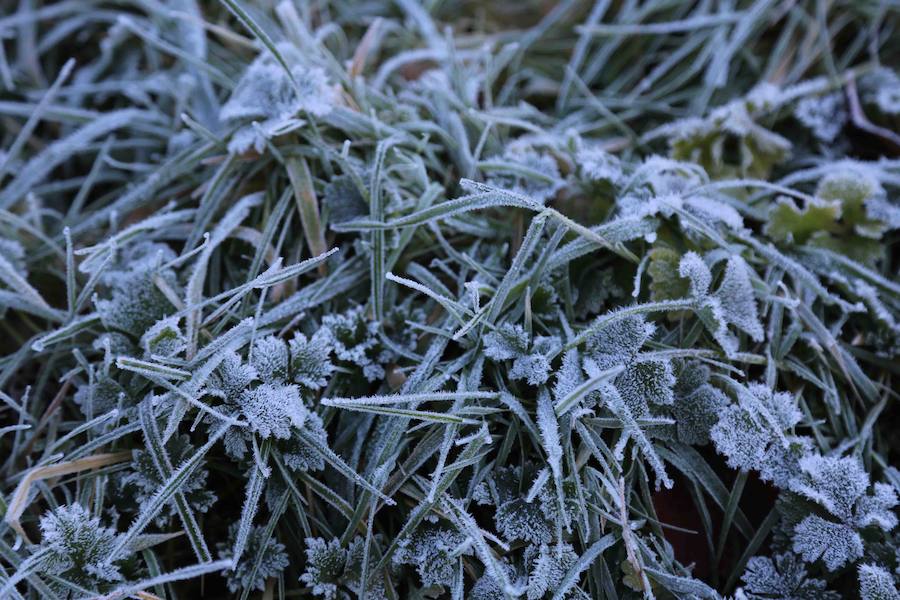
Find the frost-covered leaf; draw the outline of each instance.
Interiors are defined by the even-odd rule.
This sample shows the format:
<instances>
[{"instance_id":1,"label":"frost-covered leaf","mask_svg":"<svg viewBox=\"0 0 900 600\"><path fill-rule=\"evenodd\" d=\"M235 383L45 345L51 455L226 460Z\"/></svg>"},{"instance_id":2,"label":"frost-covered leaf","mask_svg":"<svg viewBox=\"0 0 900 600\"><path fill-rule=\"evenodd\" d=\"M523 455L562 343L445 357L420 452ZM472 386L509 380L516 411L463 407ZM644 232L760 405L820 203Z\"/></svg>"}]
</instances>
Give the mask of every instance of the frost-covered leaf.
<instances>
[{"instance_id":1,"label":"frost-covered leaf","mask_svg":"<svg viewBox=\"0 0 900 600\"><path fill-rule=\"evenodd\" d=\"M680 441L690 444L707 444L710 440L710 430L717 423L719 411L729 402L725 394L708 383L710 372L709 368L699 363L689 362L682 369L678 376L674 390L674 402L671 410L676 418L677 435Z\"/></svg>"},{"instance_id":2,"label":"frost-covered leaf","mask_svg":"<svg viewBox=\"0 0 900 600\"><path fill-rule=\"evenodd\" d=\"M301 115L324 116L331 111L338 97L337 92L322 69L308 64L294 45L284 43L279 45L279 50L289 63L290 76L270 53L264 52L247 68L228 100L222 107L219 115L222 120L234 123L244 123L252 119L255 123L239 128L229 143L229 152L242 153L252 147L261 153L267 140L304 125Z\"/></svg>"},{"instance_id":3,"label":"frost-covered leaf","mask_svg":"<svg viewBox=\"0 0 900 600\"><path fill-rule=\"evenodd\" d=\"M271 384L282 384L288 379L288 368L289 364L288 346L283 340L274 336L267 336L255 341L252 348L250 364L263 382Z\"/></svg>"},{"instance_id":4,"label":"frost-covered leaf","mask_svg":"<svg viewBox=\"0 0 900 600\"><path fill-rule=\"evenodd\" d=\"M582 175L590 181L605 181L615 185L619 184L623 177L623 168L620 159L599 147L589 146L584 146L578 152L576 156Z\"/></svg>"},{"instance_id":5,"label":"frost-covered leaf","mask_svg":"<svg viewBox=\"0 0 900 600\"><path fill-rule=\"evenodd\" d=\"M408 538L401 540L393 557L393 562L398 565L406 564L414 566L424 587L437 586L450 586L454 578L458 560L454 553L465 541L465 536L454 529L428 524L421 526ZM464 552L470 554L471 550Z\"/></svg>"},{"instance_id":6,"label":"frost-covered leaf","mask_svg":"<svg viewBox=\"0 0 900 600\"><path fill-rule=\"evenodd\" d=\"M100 519L91 515L89 511L79 504L63 505L45 514L40 520L41 540L40 548L48 553L42 563L42 570L48 574L60 576L83 586L92 587L100 582L115 582L124 579L120 569L121 559L111 563L107 560L118 538L115 530L100 525Z\"/></svg>"},{"instance_id":7,"label":"frost-covered leaf","mask_svg":"<svg viewBox=\"0 0 900 600\"><path fill-rule=\"evenodd\" d=\"M177 289L174 273L167 271L156 273L153 269L136 266L131 270L117 274L113 280L111 294L108 299L97 299L96 304L97 311L106 327L124 332L139 338L157 322L176 312L170 301L154 282L154 277L160 277L168 284Z\"/></svg>"},{"instance_id":8,"label":"frost-covered leaf","mask_svg":"<svg viewBox=\"0 0 900 600\"><path fill-rule=\"evenodd\" d=\"M509 378L526 380L530 385L538 385L546 382L550 374L550 366L549 357L554 355L562 348L559 339L554 336L537 336L530 342L528 334L522 326L517 324L504 323L484 337L484 354L495 361L514 360L509 373Z\"/></svg>"},{"instance_id":9,"label":"frost-covered leaf","mask_svg":"<svg viewBox=\"0 0 900 600\"><path fill-rule=\"evenodd\" d=\"M763 384L754 384L745 390L740 391L738 404L726 405L719 410L718 420L709 433L718 451L727 457L729 465L734 468L758 470L762 478L784 488L800 468L800 459L809 451L810 443L807 438L792 435L790 431L800 420L801 415L791 394L774 392Z\"/></svg>"},{"instance_id":10,"label":"frost-covered leaf","mask_svg":"<svg viewBox=\"0 0 900 600\"><path fill-rule=\"evenodd\" d=\"M504 540L511 542L516 540L520 540L535 544L548 543L552 540L554 533L552 525L547 519L541 505L537 502L527 502L523 497L504 502L496 509L495 520L497 530Z\"/></svg>"},{"instance_id":11,"label":"frost-covered leaf","mask_svg":"<svg viewBox=\"0 0 900 600\"><path fill-rule=\"evenodd\" d=\"M140 343L147 356L172 357L182 353L187 346L187 341L179 325L179 318L167 318L159 321L144 333Z\"/></svg>"},{"instance_id":12,"label":"frost-covered leaf","mask_svg":"<svg viewBox=\"0 0 900 600\"><path fill-rule=\"evenodd\" d=\"M231 402L238 402L238 398L247 390L252 382L258 380L258 375L256 371L251 365L244 363L240 356L235 352L225 352L219 365L210 378L209 385L210 393Z\"/></svg>"},{"instance_id":13,"label":"frost-covered leaf","mask_svg":"<svg viewBox=\"0 0 900 600\"><path fill-rule=\"evenodd\" d=\"M860 596L862 600L900 600L900 593L893 578L889 572L880 566L873 564L861 564L858 569L859 587Z\"/></svg>"},{"instance_id":14,"label":"frost-covered leaf","mask_svg":"<svg viewBox=\"0 0 900 600\"><path fill-rule=\"evenodd\" d=\"M693 117L675 122L662 128L660 132L668 138L673 159L698 163L713 176L723 178L741 176L765 179L773 167L789 157L792 146L787 139L759 124L756 119L769 109L767 103L758 101L761 88L757 88L744 98L735 100L712 110L707 117Z\"/></svg>"},{"instance_id":15,"label":"frost-covered leaf","mask_svg":"<svg viewBox=\"0 0 900 600\"><path fill-rule=\"evenodd\" d=\"M329 314L322 318L322 326L329 334L329 341L338 360L350 363L361 369L363 376L369 381L375 381L384 378L385 374L383 365L392 359L392 352L382 348L377 336L378 326L376 321L367 321L361 305L339 314Z\"/></svg>"},{"instance_id":16,"label":"frost-covered leaf","mask_svg":"<svg viewBox=\"0 0 900 600\"><path fill-rule=\"evenodd\" d=\"M815 514L807 516L795 529L793 541L795 550L809 562L822 558L829 570L834 570L861 557L863 553L863 539L857 531L867 527L876 527L889 532L897 525L897 517L891 512L898 502L896 491L890 486L882 484L875 487L874 494L868 495L869 477L857 459L849 457L835 457L816 455L809 455L800 460L802 472L790 481L791 490L806 497L825 509L835 522Z\"/></svg>"},{"instance_id":17,"label":"frost-covered leaf","mask_svg":"<svg viewBox=\"0 0 900 600\"><path fill-rule=\"evenodd\" d=\"M601 370L606 370L618 364L628 364L632 362L644 344L655 334L656 327L639 315L617 320L602 329L587 340L586 347L586 354L597 366Z\"/></svg>"},{"instance_id":18,"label":"frost-covered leaf","mask_svg":"<svg viewBox=\"0 0 900 600\"><path fill-rule=\"evenodd\" d=\"M504 323L494 331L487 334L484 338L484 349L486 356L496 361L513 359L526 354L528 349L529 343L528 335L525 329L519 325Z\"/></svg>"},{"instance_id":19,"label":"frost-covered leaf","mask_svg":"<svg viewBox=\"0 0 900 600\"><path fill-rule=\"evenodd\" d=\"M292 380L306 388L316 390L325 386L334 369L333 365L330 359L331 350L328 332L321 329L309 338L298 332L290 342L290 369Z\"/></svg>"},{"instance_id":20,"label":"frost-covered leaf","mask_svg":"<svg viewBox=\"0 0 900 600\"><path fill-rule=\"evenodd\" d=\"M671 363L666 360L649 359L651 360L639 360L630 365L625 371L614 380L614 384L624 400L635 415L641 417L649 415L649 405L671 405L674 401L673 387L676 382Z\"/></svg>"},{"instance_id":21,"label":"frost-covered leaf","mask_svg":"<svg viewBox=\"0 0 900 600\"><path fill-rule=\"evenodd\" d=\"M289 564L288 556L285 551L285 546L272 537L265 539L265 528L258 526L252 528L248 536L244 553L232 570L227 572L226 582L229 589L233 594L245 590L254 590L263 591L269 578L278 576ZM219 545L219 557L225 559L231 558L231 553L238 530L238 523L234 523L229 527L228 538L229 542ZM253 569L256 562L260 563L254 574Z\"/></svg>"},{"instance_id":22,"label":"frost-covered leaf","mask_svg":"<svg viewBox=\"0 0 900 600\"><path fill-rule=\"evenodd\" d=\"M679 263L682 256L675 250L663 245L657 245L648 253L649 261L647 268L647 274L651 280L649 286L651 293L651 299L655 301L676 299L685 297L689 294L688 281L679 275Z\"/></svg>"},{"instance_id":23,"label":"frost-covered leaf","mask_svg":"<svg viewBox=\"0 0 900 600\"><path fill-rule=\"evenodd\" d=\"M724 277L717 290L715 296L721 303L724 318L729 324L733 325L748 335L755 341L762 341L764 334L763 328L758 316L758 309L753 288L750 281L749 268L745 261L738 256L731 256L727 263Z\"/></svg>"},{"instance_id":24,"label":"frost-covered leaf","mask_svg":"<svg viewBox=\"0 0 900 600\"><path fill-rule=\"evenodd\" d=\"M765 230L775 241L804 244L813 236L833 229L841 214L841 206L839 202L813 197L806 201L802 208L798 207L795 199L781 195L770 209Z\"/></svg>"},{"instance_id":25,"label":"frost-covered leaf","mask_svg":"<svg viewBox=\"0 0 900 600\"><path fill-rule=\"evenodd\" d=\"M238 401L241 412L246 416L252 430L264 438L273 437L287 440L291 435L291 428L302 428L308 413L301 400L298 387L294 385L282 385L262 384L252 389L243 391Z\"/></svg>"},{"instance_id":26,"label":"frost-covered leaf","mask_svg":"<svg viewBox=\"0 0 900 600\"><path fill-rule=\"evenodd\" d=\"M793 540L793 549L809 563L821 559L827 568L832 571L858 559L863 556L863 543L861 538L854 528L844 524L835 523L824 519L816 515L809 515L795 528Z\"/></svg>"},{"instance_id":27,"label":"frost-covered leaf","mask_svg":"<svg viewBox=\"0 0 900 600\"><path fill-rule=\"evenodd\" d=\"M708 266L696 252L688 252L682 256L678 268L680 276L687 279L690 283L690 294L695 297L703 297L708 294L712 281L712 275Z\"/></svg>"},{"instance_id":28,"label":"frost-covered leaf","mask_svg":"<svg viewBox=\"0 0 900 600\"><path fill-rule=\"evenodd\" d=\"M490 167L487 182L491 185L520 194L543 204L550 200L563 185L556 160L549 153L539 152L527 147L511 147L501 155L488 159L484 168Z\"/></svg>"},{"instance_id":29,"label":"frost-covered leaf","mask_svg":"<svg viewBox=\"0 0 900 600\"><path fill-rule=\"evenodd\" d=\"M762 341L764 334L749 274L749 267L743 259L735 255L728 259L723 279L714 293L709 293L712 282L712 274L706 262L696 252L689 252L682 256L679 265L679 274L690 281L690 296L696 299L698 304L695 310L703 323L728 356L733 356L738 350L738 341L727 326L731 325L746 333L755 341Z\"/></svg>"},{"instance_id":30,"label":"frost-covered leaf","mask_svg":"<svg viewBox=\"0 0 900 600\"><path fill-rule=\"evenodd\" d=\"M531 546L526 552L526 564L530 563L526 596L528 600L539 600L554 593L562 582L567 572L579 560L571 545L565 544L561 547L555 547L542 544L538 546ZM573 592L569 592L563 597L567 598L576 596Z\"/></svg>"},{"instance_id":31,"label":"frost-covered leaf","mask_svg":"<svg viewBox=\"0 0 900 600\"><path fill-rule=\"evenodd\" d=\"M322 538L306 538L305 543L306 547L305 551L307 563L305 572L301 575L300 580L306 585L312 588L313 595L329 600L335 600L338 596L338 586L344 573L348 558L348 552L346 548L342 548L339 540L337 538L327 541Z\"/></svg>"},{"instance_id":32,"label":"frost-covered leaf","mask_svg":"<svg viewBox=\"0 0 900 600\"><path fill-rule=\"evenodd\" d=\"M772 558L757 556L750 559L741 578L744 583L744 592L750 600L837 600L841 597L835 592L826 590L826 582L809 576L804 563L791 553L775 554Z\"/></svg>"},{"instance_id":33,"label":"frost-covered leaf","mask_svg":"<svg viewBox=\"0 0 900 600\"><path fill-rule=\"evenodd\" d=\"M129 394L113 377L100 373L93 383L89 382L78 387L74 396L74 401L85 415L90 414L94 416L106 413L118 407L120 402L126 406L133 403Z\"/></svg>"},{"instance_id":34,"label":"frost-covered leaf","mask_svg":"<svg viewBox=\"0 0 900 600\"><path fill-rule=\"evenodd\" d=\"M321 471L325 466L324 456L309 443L294 433L289 440L279 443L286 466L295 471ZM305 432L313 438L319 441L322 445L327 447L327 433L324 428L321 418L315 412L309 412L306 416L303 427Z\"/></svg>"},{"instance_id":35,"label":"frost-covered leaf","mask_svg":"<svg viewBox=\"0 0 900 600\"><path fill-rule=\"evenodd\" d=\"M843 520L850 520L853 516L853 509L858 500L864 495L869 485L869 476L857 460L849 457L841 458L825 457L818 455L811 455L801 460L802 474L791 481L791 489L821 505L833 515Z\"/></svg>"},{"instance_id":36,"label":"frost-covered leaf","mask_svg":"<svg viewBox=\"0 0 900 600\"><path fill-rule=\"evenodd\" d=\"M809 96L799 101L794 108L794 115L820 142L832 143L847 123L848 117L843 96L839 93L833 93L820 96Z\"/></svg>"},{"instance_id":37,"label":"frost-covered leaf","mask_svg":"<svg viewBox=\"0 0 900 600\"><path fill-rule=\"evenodd\" d=\"M134 450L131 466L132 470L122 477L122 483L126 489L131 488L135 490L135 497L141 507L146 506L165 482L154 462L153 458L147 450ZM217 499L215 493L208 489L208 471L204 469L196 469L181 486L180 490L193 510L205 514ZM195 450L187 435L174 435L165 443L165 449L172 465L178 466L190 457ZM167 512L161 512L155 522L161 526L178 513L174 499L167 506Z\"/></svg>"}]
</instances>

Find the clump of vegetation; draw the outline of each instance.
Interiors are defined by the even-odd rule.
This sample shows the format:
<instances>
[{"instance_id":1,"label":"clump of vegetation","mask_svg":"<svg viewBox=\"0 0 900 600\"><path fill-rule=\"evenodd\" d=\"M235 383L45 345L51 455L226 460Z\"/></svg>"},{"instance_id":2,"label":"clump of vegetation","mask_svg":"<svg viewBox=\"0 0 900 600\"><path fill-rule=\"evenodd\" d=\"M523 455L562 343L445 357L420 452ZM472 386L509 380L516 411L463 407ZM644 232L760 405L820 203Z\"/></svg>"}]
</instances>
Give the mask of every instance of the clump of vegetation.
<instances>
[{"instance_id":1,"label":"clump of vegetation","mask_svg":"<svg viewBox=\"0 0 900 600\"><path fill-rule=\"evenodd\" d=\"M325 0L19 1L0 13L0 195L0 598L438 598L498 599L899 599L900 563L897 376L900 353L900 37L900 11L893 3L748 0L700 2Z\"/></svg>"}]
</instances>

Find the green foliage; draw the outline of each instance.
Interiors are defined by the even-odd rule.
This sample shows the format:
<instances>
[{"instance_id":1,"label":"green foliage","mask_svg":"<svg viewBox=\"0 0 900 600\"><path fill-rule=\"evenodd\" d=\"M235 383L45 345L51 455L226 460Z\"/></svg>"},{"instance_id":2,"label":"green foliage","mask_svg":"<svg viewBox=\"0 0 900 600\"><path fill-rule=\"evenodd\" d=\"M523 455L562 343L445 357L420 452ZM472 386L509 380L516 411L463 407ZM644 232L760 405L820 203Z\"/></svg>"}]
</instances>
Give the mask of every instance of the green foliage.
<instances>
[{"instance_id":1,"label":"green foliage","mask_svg":"<svg viewBox=\"0 0 900 600\"><path fill-rule=\"evenodd\" d=\"M729 2L310 0L114 2L107 0L21 0L0 13L0 510L0 598L171 597L555 600L897 598L898 575L897 360L900 355L900 291L897 244L900 227L900 9L892 2L736 0Z\"/></svg>"}]
</instances>

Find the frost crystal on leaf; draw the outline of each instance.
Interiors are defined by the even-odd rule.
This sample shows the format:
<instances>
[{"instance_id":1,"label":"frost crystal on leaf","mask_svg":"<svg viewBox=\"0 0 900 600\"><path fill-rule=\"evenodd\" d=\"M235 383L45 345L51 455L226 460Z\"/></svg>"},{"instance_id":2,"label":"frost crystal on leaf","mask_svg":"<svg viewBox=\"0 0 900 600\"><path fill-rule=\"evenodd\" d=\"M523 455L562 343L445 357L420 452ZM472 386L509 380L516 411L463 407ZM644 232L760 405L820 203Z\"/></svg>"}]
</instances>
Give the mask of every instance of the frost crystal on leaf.
<instances>
[{"instance_id":1,"label":"frost crystal on leaf","mask_svg":"<svg viewBox=\"0 0 900 600\"><path fill-rule=\"evenodd\" d=\"M285 439L291 437L291 427L302 428L308 413L300 398L298 386L292 385L280 385L262 384L251 390L246 390L242 393L239 401L240 409L250 423L250 428L264 438L273 437Z\"/></svg>"},{"instance_id":2,"label":"frost crystal on leaf","mask_svg":"<svg viewBox=\"0 0 900 600\"><path fill-rule=\"evenodd\" d=\"M280 443L285 463L290 469L297 471L318 471L324 468L325 462L321 453L300 437L295 432L289 440ZM306 416L303 427L307 434L317 440L323 446L328 447L327 433L324 428L321 418L315 412L309 412Z\"/></svg>"},{"instance_id":3,"label":"frost crystal on leaf","mask_svg":"<svg viewBox=\"0 0 900 600\"><path fill-rule=\"evenodd\" d=\"M234 352L229 352L224 355L220 364L210 378L209 389L210 393L230 402L236 403L252 382L258 380L258 374L252 366L244 363L239 355Z\"/></svg>"},{"instance_id":4,"label":"frost crystal on leaf","mask_svg":"<svg viewBox=\"0 0 900 600\"><path fill-rule=\"evenodd\" d=\"M267 336L254 342L252 350L250 363L262 381L266 383L275 384L284 383L288 377L288 345L282 340L274 336Z\"/></svg>"},{"instance_id":5,"label":"frost crystal on leaf","mask_svg":"<svg viewBox=\"0 0 900 600\"><path fill-rule=\"evenodd\" d=\"M291 131L303 125L302 114L322 117L331 111L337 98L336 90L331 86L323 69L305 64L299 51L290 44L279 44L278 49L290 65L290 75L269 52L264 52L247 68L229 99L222 107L220 114L222 120L234 123L241 123L253 119L255 124L245 125L234 134L229 144L229 152L242 153L253 147L259 153L264 149L266 140Z\"/></svg>"},{"instance_id":6,"label":"frost crystal on leaf","mask_svg":"<svg viewBox=\"0 0 900 600\"><path fill-rule=\"evenodd\" d=\"M83 586L93 587L97 582L115 582L123 579L118 563L108 563L107 559L119 538L114 530L100 525L100 519L92 516L80 503L66 506L61 506L40 518L40 528L42 537L40 547L48 553L42 563L42 567L45 573L63 577Z\"/></svg>"},{"instance_id":7,"label":"frost crystal on leaf","mask_svg":"<svg viewBox=\"0 0 900 600\"><path fill-rule=\"evenodd\" d=\"M689 280L690 284L690 292L693 297L702 297L707 295L712 282L712 275L709 268L700 256L695 252L687 252L681 259L679 266L679 272L680 276Z\"/></svg>"},{"instance_id":8,"label":"frost crystal on leaf","mask_svg":"<svg viewBox=\"0 0 900 600\"><path fill-rule=\"evenodd\" d=\"M810 441L806 438L790 434L790 430L799 422L801 415L791 395L786 393L774 393L763 384L752 384L749 388L740 390L738 394L739 400L737 404L724 406L719 410L717 423L711 429L710 436L719 452L727 457L729 465L733 468L758 470L762 478L784 488L799 469L799 461L810 449Z\"/></svg>"},{"instance_id":9,"label":"frost crystal on leaf","mask_svg":"<svg viewBox=\"0 0 900 600\"><path fill-rule=\"evenodd\" d=\"M725 394L708 383L710 372L709 368L699 363L689 362L683 368L678 376L674 391L675 400L671 409L676 419L677 434L680 441L690 444L707 444L710 440L710 429L716 424L719 411L729 402Z\"/></svg>"},{"instance_id":10,"label":"frost crystal on leaf","mask_svg":"<svg viewBox=\"0 0 900 600\"><path fill-rule=\"evenodd\" d=\"M369 381L383 380L385 373L383 365L392 359L392 353L381 348L381 344L378 338L378 323L374 321L367 321L362 306L356 306L341 314L329 314L322 318L322 325L328 332L335 356L338 360L348 362L360 368L365 378Z\"/></svg>"},{"instance_id":11,"label":"frost crystal on leaf","mask_svg":"<svg viewBox=\"0 0 900 600\"><path fill-rule=\"evenodd\" d=\"M172 357L182 353L187 346L187 342L179 326L179 320L175 318L167 318L159 321L150 328L141 338L140 344L147 356Z\"/></svg>"},{"instance_id":12,"label":"frost crystal on leaf","mask_svg":"<svg viewBox=\"0 0 900 600\"><path fill-rule=\"evenodd\" d=\"M177 289L174 273L170 271L156 273L151 269L138 266L131 270L117 275L113 281L110 299L97 299L96 304L97 311L106 327L124 332L139 338L159 321L177 311L154 281L156 275Z\"/></svg>"},{"instance_id":13,"label":"frost crystal on leaf","mask_svg":"<svg viewBox=\"0 0 900 600\"><path fill-rule=\"evenodd\" d=\"M729 324L746 333L755 341L762 341L764 336L762 325L759 320L758 310L749 275L750 269L742 258L736 255L729 258L722 282L714 293L709 293L712 282L712 273L703 259L696 252L688 252L681 259L679 265L679 275L689 280L690 295L698 301L698 314L706 327L728 356L732 356L738 349L738 339L727 329Z\"/></svg>"},{"instance_id":14,"label":"frost crystal on leaf","mask_svg":"<svg viewBox=\"0 0 900 600\"><path fill-rule=\"evenodd\" d=\"M348 557L348 550L340 546L340 541L336 538L326 542L323 538L306 538L306 570L299 579L306 585L311 587L314 595L320 596L326 600L336 600L338 592L338 586L344 573Z\"/></svg>"},{"instance_id":15,"label":"frost crystal on leaf","mask_svg":"<svg viewBox=\"0 0 900 600\"><path fill-rule=\"evenodd\" d=\"M266 538L264 546L265 532L265 527L256 526L251 529L246 543L246 547L241 558L232 570L227 572L226 580L229 590L233 593L249 589L263 591L269 578L278 576L289 564L289 560L285 550L285 546L272 537ZM228 543L219 545L219 554L221 558L230 558L238 530L238 523L234 523L229 528ZM255 562L260 563L255 573L253 571Z\"/></svg>"},{"instance_id":16,"label":"frost crystal on leaf","mask_svg":"<svg viewBox=\"0 0 900 600\"><path fill-rule=\"evenodd\" d=\"M825 581L808 576L806 566L791 553L776 554L773 558L757 556L750 559L741 578L744 583L744 593L749 600L839 600L840 595L835 592L827 591Z\"/></svg>"},{"instance_id":17,"label":"frost crystal on leaf","mask_svg":"<svg viewBox=\"0 0 900 600\"><path fill-rule=\"evenodd\" d=\"M454 553L465 540L465 536L457 531L444 527L427 524L422 526L408 538L401 540L393 557L393 562L398 565L407 564L415 567L424 587L437 586L450 586L453 580L458 560Z\"/></svg>"},{"instance_id":18,"label":"frost crystal on leaf","mask_svg":"<svg viewBox=\"0 0 900 600\"><path fill-rule=\"evenodd\" d=\"M552 524L548 522L542 507L538 502L527 503L525 499L514 499L503 503L496 509L495 520L498 531L505 540L510 541L521 540L536 544L549 543L553 536Z\"/></svg>"},{"instance_id":19,"label":"frost crystal on leaf","mask_svg":"<svg viewBox=\"0 0 900 600\"><path fill-rule=\"evenodd\" d=\"M133 450L132 472L122 477L122 483L127 488L133 488L141 508L146 506L165 483L149 452L144 450ZM180 490L193 510L205 514L216 500L216 494L207 488L208 470L198 468L182 485ZM187 435L175 435L165 443L165 450L173 467L176 468L193 455L195 449ZM169 501L167 513L160 514L155 522L161 526L177 513L175 502Z\"/></svg>"},{"instance_id":20,"label":"frost crystal on leaf","mask_svg":"<svg viewBox=\"0 0 900 600\"><path fill-rule=\"evenodd\" d=\"M517 324L504 323L494 331L486 335L484 339L484 351L487 356L495 361L514 360L508 375L513 379L524 379L531 385L539 385L547 381L550 373L550 363L548 357L554 355L560 350L561 346L559 339L554 336L537 336L529 343L528 334L522 326Z\"/></svg>"},{"instance_id":21,"label":"frost crystal on leaf","mask_svg":"<svg viewBox=\"0 0 900 600\"><path fill-rule=\"evenodd\" d=\"M614 185L618 184L623 177L623 170L621 162L618 158L599 147L584 147L577 154L577 158L581 171L586 178L593 181L607 181Z\"/></svg>"},{"instance_id":22,"label":"frost crystal on leaf","mask_svg":"<svg viewBox=\"0 0 900 600\"><path fill-rule=\"evenodd\" d=\"M542 543L539 547L531 546L526 552L526 563L530 563L526 596L528 600L539 600L548 595L552 595L561 583L568 570L574 565L578 558L571 545L565 544L561 547L553 547ZM564 597L569 598L576 595L572 592L568 592Z\"/></svg>"},{"instance_id":23,"label":"frost crystal on leaf","mask_svg":"<svg viewBox=\"0 0 900 600\"><path fill-rule=\"evenodd\" d=\"M832 571L836 570L846 564L862 557L863 553L863 543L858 533L851 527L847 525L830 521L822 518L817 515L809 515L795 529L793 541L794 551L801 555L806 562L813 562L821 558L826 567Z\"/></svg>"},{"instance_id":24,"label":"frost crystal on leaf","mask_svg":"<svg viewBox=\"0 0 900 600\"><path fill-rule=\"evenodd\" d=\"M724 277L715 295L721 303L724 318L729 323L746 333L755 341L762 341L764 334L763 328L758 316L758 309L749 275L750 269L740 256L733 256L728 260Z\"/></svg>"},{"instance_id":25,"label":"frost crystal on leaf","mask_svg":"<svg viewBox=\"0 0 900 600\"><path fill-rule=\"evenodd\" d=\"M308 339L304 334L298 332L290 342L290 370L293 381L308 389L316 390L325 386L335 367L330 360L331 348L329 344L330 339L327 331L321 329Z\"/></svg>"},{"instance_id":26,"label":"frost crystal on leaf","mask_svg":"<svg viewBox=\"0 0 900 600\"><path fill-rule=\"evenodd\" d=\"M892 576L886 569L874 564L861 564L858 569L859 587L860 596L862 600L900 600L900 594Z\"/></svg>"},{"instance_id":27,"label":"frost crystal on leaf","mask_svg":"<svg viewBox=\"0 0 900 600\"><path fill-rule=\"evenodd\" d=\"M847 121L847 113L844 107L843 95L838 92L821 96L810 96L799 101L794 110L794 114L800 123L810 130L817 139L823 142L833 142L843 128Z\"/></svg>"},{"instance_id":28,"label":"frost crystal on leaf","mask_svg":"<svg viewBox=\"0 0 900 600\"><path fill-rule=\"evenodd\" d=\"M874 495L868 495L869 477L858 460L849 457L841 458L809 455L799 461L803 472L789 482L791 490L813 501L826 510L831 519L814 514L805 517L795 529L793 541L794 548L806 561L811 562L821 558L829 570L835 570L863 556L863 540L858 531L867 527L877 527L889 533L897 524L897 518L892 511L899 501L893 487L883 484L876 484Z\"/></svg>"}]
</instances>

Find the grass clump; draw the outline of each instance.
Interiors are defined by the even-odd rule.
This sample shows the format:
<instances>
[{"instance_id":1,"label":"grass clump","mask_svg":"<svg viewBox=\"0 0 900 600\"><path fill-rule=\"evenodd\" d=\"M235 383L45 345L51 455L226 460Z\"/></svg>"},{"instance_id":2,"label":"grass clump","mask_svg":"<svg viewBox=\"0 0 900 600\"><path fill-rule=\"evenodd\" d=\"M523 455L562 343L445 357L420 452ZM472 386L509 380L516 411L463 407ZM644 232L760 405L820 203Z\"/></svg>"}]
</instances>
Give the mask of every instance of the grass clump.
<instances>
[{"instance_id":1,"label":"grass clump","mask_svg":"<svg viewBox=\"0 0 900 600\"><path fill-rule=\"evenodd\" d=\"M0 509L0 598L192 597L368 599L899 598L900 558L897 391L900 320L897 241L900 227L900 51L896 5L856 1L614 2L343 1L185 2L78 0L49 3L23 0L0 14Z\"/></svg>"}]
</instances>

